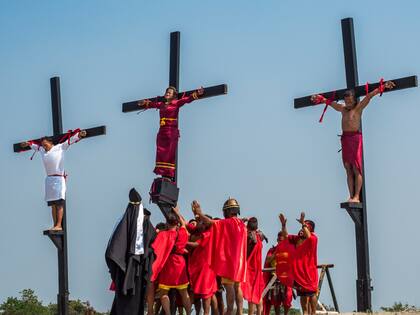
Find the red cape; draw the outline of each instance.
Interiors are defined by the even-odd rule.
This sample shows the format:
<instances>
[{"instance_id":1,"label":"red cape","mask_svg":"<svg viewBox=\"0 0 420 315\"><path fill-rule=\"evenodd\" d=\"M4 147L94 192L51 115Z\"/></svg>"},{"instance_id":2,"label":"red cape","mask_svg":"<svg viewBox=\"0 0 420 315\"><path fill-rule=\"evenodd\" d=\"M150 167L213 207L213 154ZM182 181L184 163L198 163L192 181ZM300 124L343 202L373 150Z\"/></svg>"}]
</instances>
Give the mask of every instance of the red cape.
<instances>
[{"instance_id":1,"label":"red cape","mask_svg":"<svg viewBox=\"0 0 420 315\"><path fill-rule=\"evenodd\" d=\"M312 292L316 292L318 288L318 281L317 258L317 247L318 239L315 233L311 233L311 236L298 246L296 247L294 263L293 264L293 272L295 280L298 286L296 287L301 291Z\"/></svg>"},{"instance_id":2,"label":"red cape","mask_svg":"<svg viewBox=\"0 0 420 315\"><path fill-rule=\"evenodd\" d=\"M241 283L241 287L243 292L243 297L249 302L255 304L259 304L261 300L262 294L265 286L264 281L262 269L262 241L260 236L257 232L257 242L254 247L247 260L247 264L246 281Z\"/></svg>"},{"instance_id":3,"label":"red cape","mask_svg":"<svg viewBox=\"0 0 420 315\"><path fill-rule=\"evenodd\" d=\"M276 263L276 273L277 277L282 284L288 287L292 287L294 282L293 270L293 266L295 255L295 246L286 239L280 242L279 242L277 246L275 251Z\"/></svg>"},{"instance_id":4,"label":"red cape","mask_svg":"<svg viewBox=\"0 0 420 315\"><path fill-rule=\"evenodd\" d=\"M245 281L246 269L247 262L246 258L247 244L247 230L245 224L238 218L234 217L226 219L214 221L211 230L210 239L209 262L211 268L213 269L217 276L227 278L235 282L241 282Z\"/></svg>"},{"instance_id":5,"label":"red cape","mask_svg":"<svg viewBox=\"0 0 420 315\"><path fill-rule=\"evenodd\" d=\"M183 256L185 247L188 240L188 234L185 228L180 228L178 231L174 230L163 231L159 232L152 246L156 254L156 258L152 266L152 274L151 281L155 281L158 280L159 284L171 286L175 286L188 283L188 278L186 270L186 264L185 259Z\"/></svg>"},{"instance_id":6,"label":"red cape","mask_svg":"<svg viewBox=\"0 0 420 315\"><path fill-rule=\"evenodd\" d=\"M196 294L202 295L203 298L208 298L212 296L218 289L216 279L216 275L210 267L208 259L209 253L210 230L202 233L202 238L198 240L199 246L194 249L191 254L189 258L188 269L190 278L190 282L192 290Z\"/></svg>"}]
</instances>

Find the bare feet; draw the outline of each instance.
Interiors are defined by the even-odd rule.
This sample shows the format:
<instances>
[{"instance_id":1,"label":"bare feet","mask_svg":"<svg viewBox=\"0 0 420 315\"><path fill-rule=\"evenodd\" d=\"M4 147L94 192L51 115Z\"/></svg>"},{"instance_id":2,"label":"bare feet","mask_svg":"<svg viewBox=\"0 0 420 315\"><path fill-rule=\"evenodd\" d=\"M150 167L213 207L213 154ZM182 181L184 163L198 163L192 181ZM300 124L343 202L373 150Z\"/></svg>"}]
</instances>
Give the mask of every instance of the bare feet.
<instances>
[{"instance_id":1,"label":"bare feet","mask_svg":"<svg viewBox=\"0 0 420 315\"><path fill-rule=\"evenodd\" d=\"M49 230L56 231L62 231L62 227L60 226L55 226Z\"/></svg>"},{"instance_id":2,"label":"bare feet","mask_svg":"<svg viewBox=\"0 0 420 315\"><path fill-rule=\"evenodd\" d=\"M354 197L353 198L349 198L348 201L348 202L355 203L360 203L360 198Z\"/></svg>"}]
</instances>

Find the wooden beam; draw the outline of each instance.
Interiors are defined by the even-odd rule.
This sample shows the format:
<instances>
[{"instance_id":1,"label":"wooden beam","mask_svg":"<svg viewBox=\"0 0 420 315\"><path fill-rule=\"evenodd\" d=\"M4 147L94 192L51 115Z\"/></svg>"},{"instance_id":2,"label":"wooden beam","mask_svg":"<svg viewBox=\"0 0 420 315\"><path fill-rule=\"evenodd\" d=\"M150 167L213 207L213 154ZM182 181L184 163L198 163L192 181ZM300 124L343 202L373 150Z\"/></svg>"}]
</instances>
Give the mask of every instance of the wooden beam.
<instances>
[{"instance_id":1,"label":"wooden beam","mask_svg":"<svg viewBox=\"0 0 420 315\"><path fill-rule=\"evenodd\" d=\"M200 96L200 99L217 96L227 94L227 85L225 84L220 84L222 85L213 86L204 88L204 95ZM138 101L134 101L123 103L122 106L122 112L126 113L129 112L138 111L142 109L143 108L138 105L142 100L136 100ZM178 94L179 96L192 94L192 93L197 90L189 90L191 91L181 92ZM163 96L159 96L157 97L149 99L151 100L160 101L164 101L164 97Z\"/></svg>"},{"instance_id":2,"label":"wooden beam","mask_svg":"<svg viewBox=\"0 0 420 315\"><path fill-rule=\"evenodd\" d=\"M417 76L410 76L391 80L397 85L393 89L389 90L385 90L384 93L391 92L398 90L415 87L419 86L418 85L417 80ZM299 109L297 108L301 108L318 105L311 102L311 96L307 96L303 97L294 99L294 108ZM355 92L355 97L360 97L365 95L366 93L365 89L365 85L360 85L354 88ZM347 89L342 89L335 91L335 95L334 100L341 100L344 98L344 94ZM316 93L313 94L321 94L327 98L332 98L334 91L328 91L330 92ZM379 82L369 84L369 92L379 87Z\"/></svg>"},{"instance_id":3,"label":"wooden beam","mask_svg":"<svg viewBox=\"0 0 420 315\"><path fill-rule=\"evenodd\" d=\"M84 130L86 131L87 135L83 139L97 136L106 134L106 126L98 126L100 127L96 127L85 129ZM20 144L21 143L17 143L13 145L13 148L14 152L19 153L17 152L27 151L31 149L30 147L26 147L22 148ZM52 137L54 144L57 144L62 137L66 135L66 133L63 133L56 136L52 136ZM42 138L37 138L39 139L35 139L35 141L38 140L38 141Z\"/></svg>"}]
</instances>

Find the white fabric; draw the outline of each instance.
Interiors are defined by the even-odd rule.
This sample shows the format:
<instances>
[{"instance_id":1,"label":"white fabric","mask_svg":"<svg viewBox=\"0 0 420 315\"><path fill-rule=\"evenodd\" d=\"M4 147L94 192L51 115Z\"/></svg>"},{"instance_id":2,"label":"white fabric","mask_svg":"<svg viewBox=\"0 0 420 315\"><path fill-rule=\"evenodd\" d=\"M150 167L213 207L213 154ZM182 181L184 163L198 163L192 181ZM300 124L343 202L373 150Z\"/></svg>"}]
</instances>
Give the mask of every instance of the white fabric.
<instances>
[{"instance_id":1,"label":"white fabric","mask_svg":"<svg viewBox=\"0 0 420 315\"><path fill-rule=\"evenodd\" d=\"M137 230L135 248L135 255L139 255L144 254L143 232L144 211L143 206L141 202L139 206L139 211L137 219Z\"/></svg>"},{"instance_id":2,"label":"white fabric","mask_svg":"<svg viewBox=\"0 0 420 315\"><path fill-rule=\"evenodd\" d=\"M80 140L78 134L77 134L70 138L70 144L66 141L63 143L55 145L48 151L47 151L41 146L34 144L31 145L31 148L35 150L40 152L42 160L47 176L45 183L45 201L52 201L61 199L65 199L66 185L64 175L65 174L64 167L64 153L69 147L72 144ZM51 176L53 175L63 175L61 176Z\"/></svg>"}]
</instances>

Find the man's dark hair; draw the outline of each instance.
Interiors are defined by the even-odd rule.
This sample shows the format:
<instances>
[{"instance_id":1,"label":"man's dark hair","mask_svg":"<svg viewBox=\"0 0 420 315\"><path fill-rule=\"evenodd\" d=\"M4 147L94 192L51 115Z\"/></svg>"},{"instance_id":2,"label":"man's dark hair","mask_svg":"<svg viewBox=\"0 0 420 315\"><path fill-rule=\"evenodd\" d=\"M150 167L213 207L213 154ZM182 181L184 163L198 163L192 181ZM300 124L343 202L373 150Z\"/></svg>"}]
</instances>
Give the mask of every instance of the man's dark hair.
<instances>
[{"instance_id":1,"label":"man's dark hair","mask_svg":"<svg viewBox=\"0 0 420 315\"><path fill-rule=\"evenodd\" d=\"M252 217L250 218L249 219L247 225L248 230L252 231L256 231L258 228L258 221L256 217Z\"/></svg>"},{"instance_id":2,"label":"man's dark hair","mask_svg":"<svg viewBox=\"0 0 420 315\"><path fill-rule=\"evenodd\" d=\"M166 219L168 224L171 225L177 225L179 223L178 218L176 214L172 212L168 213L168 214Z\"/></svg>"},{"instance_id":3,"label":"man's dark hair","mask_svg":"<svg viewBox=\"0 0 420 315\"><path fill-rule=\"evenodd\" d=\"M45 136L40 139L41 144L44 140L45 141L49 142L53 144L53 140L52 137L46 136Z\"/></svg>"},{"instance_id":4,"label":"man's dark hair","mask_svg":"<svg viewBox=\"0 0 420 315\"><path fill-rule=\"evenodd\" d=\"M305 220L305 222L306 224L311 226L312 231L310 232L314 232L315 230L315 223L311 220Z\"/></svg>"},{"instance_id":5,"label":"man's dark hair","mask_svg":"<svg viewBox=\"0 0 420 315\"><path fill-rule=\"evenodd\" d=\"M355 96L355 93L354 89L349 89L344 92L344 97Z\"/></svg>"},{"instance_id":6,"label":"man's dark hair","mask_svg":"<svg viewBox=\"0 0 420 315\"><path fill-rule=\"evenodd\" d=\"M163 222L161 222L156 225L156 229L158 229L160 231L166 230L167 228L167 224Z\"/></svg>"}]
</instances>

